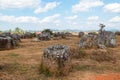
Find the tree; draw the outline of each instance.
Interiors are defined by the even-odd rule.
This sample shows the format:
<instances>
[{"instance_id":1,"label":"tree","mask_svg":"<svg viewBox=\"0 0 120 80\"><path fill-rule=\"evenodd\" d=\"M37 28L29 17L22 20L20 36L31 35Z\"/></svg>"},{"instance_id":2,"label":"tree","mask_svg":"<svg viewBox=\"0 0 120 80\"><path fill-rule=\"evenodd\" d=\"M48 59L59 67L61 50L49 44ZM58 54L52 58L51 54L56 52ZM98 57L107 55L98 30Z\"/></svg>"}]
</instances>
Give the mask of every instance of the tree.
<instances>
[{"instance_id":1,"label":"tree","mask_svg":"<svg viewBox=\"0 0 120 80\"><path fill-rule=\"evenodd\" d=\"M100 31L101 34L103 32L103 28L106 26L103 24L99 24L100 28L99 32Z\"/></svg>"},{"instance_id":2,"label":"tree","mask_svg":"<svg viewBox=\"0 0 120 80\"><path fill-rule=\"evenodd\" d=\"M13 30L9 29L8 32L12 33L12 31Z\"/></svg>"},{"instance_id":3,"label":"tree","mask_svg":"<svg viewBox=\"0 0 120 80\"><path fill-rule=\"evenodd\" d=\"M49 29L45 29L41 32L44 33L42 32L51 33L49 34L53 35L53 31Z\"/></svg>"},{"instance_id":4,"label":"tree","mask_svg":"<svg viewBox=\"0 0 120 80\"><path fill-rule=\"evenodd\" d=\"M24 32L24 30L23 30L18 27L16 27L14 31L14 33L19 34L23 34Z\"/></svg>"}]
</instances>

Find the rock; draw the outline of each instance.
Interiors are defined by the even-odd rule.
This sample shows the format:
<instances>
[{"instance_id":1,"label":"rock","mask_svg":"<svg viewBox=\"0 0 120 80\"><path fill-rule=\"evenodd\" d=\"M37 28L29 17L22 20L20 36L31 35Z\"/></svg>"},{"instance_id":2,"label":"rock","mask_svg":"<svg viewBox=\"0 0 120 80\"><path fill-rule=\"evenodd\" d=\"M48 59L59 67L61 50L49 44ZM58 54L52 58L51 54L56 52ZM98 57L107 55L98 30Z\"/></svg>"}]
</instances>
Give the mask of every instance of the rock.
<instances>
[{"instance_id":1,"label":"rock","mask_svg":"<svg viewBox=\"0 0 120 80\"><path fill-rule=\"evenodd\" d=\"M84 35L79 42L79 47L82 48L88 48L97 47L103 49L107 47L115 47L116 44L115 33L114 33L110 31L106 31L102 29L106 26L102 24L100 24L100 28L101 27L98 34L91 33L87 35Z\"/></svg>"},{"instance_id":2,"label":"rock","mask_svg":"<svg viewBox=\"0 0 120 80\"><path fill-rule=\"evenodd\" d=\"M84 32L79 32L78 37L82 37L84 34Z\"/></svg>"},{"instance_id":3,"label":"rock","mask_svg":"<svg viewBox=\"0 0 120 80\"><path fill-rule=\"evenodd\" d=\"M54 39L55 38L60 38L58 39L62 38L71 37L73 35L71 33L67 32L57 32L53 34Z\"/></svg>"},{"instance_id":4,"label":"rock","mask_svg":"<svg viewBox=\"0 0 120 80\"><path fill-rule=\"evenodd\" d=\"M1 35L0 33L0 50L10 49L14 48L18 46L20 41L21 41L20 36L17 34L6 33L2 33Z\"/></svg>"},{"instance_id":5,"label":"rock","mask_svg":"<svg viewBox=\"0 0 120 80\"><path fill-rule=\"evenodd\" d=\"M61 74L62 71L62 74L67 73L69 72L70 66L70 58L71 60L70 55L70 51L68 46L64 45L63 45L57 44L59 45L55 45L47 47L44 51L42 59L42 66L43 64L45 69L45 67L49 69L49 72L50 70L53 74L54 73L58 75L62 75ZM54 71L53 69L54 67Z\"/></svg>"},{"instance_id":6,"label":"rock","mask_svg":"<svg viewBox=\"0 0 120 80\"><path fill-rule=\"evenodd\" d=\"M98 44L98 48L102 49L106 49L106 46L101 44Z\"/></svg>"},{"instance_id":7,"label":"rock","mask_svg":"<svg viewBox=\"0 0 120 80\"><path fill-rule=\"evenodd\" d=\"M43 33L39 35L38 34L38 39L41 40L50 40L51 38L51 37L50 33L47 33L45 32Z\"/></svg>"}]
</instances>

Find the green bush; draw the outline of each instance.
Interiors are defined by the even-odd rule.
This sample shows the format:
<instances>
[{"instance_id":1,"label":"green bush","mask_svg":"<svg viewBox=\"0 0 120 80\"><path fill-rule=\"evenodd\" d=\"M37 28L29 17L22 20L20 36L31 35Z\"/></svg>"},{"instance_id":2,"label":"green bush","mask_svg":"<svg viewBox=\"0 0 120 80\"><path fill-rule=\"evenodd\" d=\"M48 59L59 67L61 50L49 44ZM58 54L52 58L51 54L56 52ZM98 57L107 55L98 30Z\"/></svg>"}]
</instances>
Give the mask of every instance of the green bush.
<instances>
[{"instance_id":1,"label":"green bush","mask_svg":"<svg viewBox=\"0 0 120 80\"><path fill-rule=\"evenodd\" d=\"M53 34L52 30L48 29L44 29L42 32L50 33L52 36Z\"/></svg>"}]
</instances>

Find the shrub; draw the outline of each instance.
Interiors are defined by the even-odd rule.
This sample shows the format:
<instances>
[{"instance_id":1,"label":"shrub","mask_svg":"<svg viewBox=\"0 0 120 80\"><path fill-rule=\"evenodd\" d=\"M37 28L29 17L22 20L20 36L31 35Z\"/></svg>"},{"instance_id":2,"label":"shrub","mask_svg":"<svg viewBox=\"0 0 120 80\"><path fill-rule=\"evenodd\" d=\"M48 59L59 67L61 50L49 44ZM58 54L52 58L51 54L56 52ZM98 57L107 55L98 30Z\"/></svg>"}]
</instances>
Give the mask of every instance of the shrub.
<instances>
[{"instance_id":1,"label":"shrub","mask_svg":"<svg viewBox=\"0 0 120 80\"><path fill-rule=\"evenodd\" d=\"M50 35L54 35L53 34L52 30L48 29L44 29L42 32L42 33L46 32L44 33L50 33Z\"/></svg>"}]
</instances>

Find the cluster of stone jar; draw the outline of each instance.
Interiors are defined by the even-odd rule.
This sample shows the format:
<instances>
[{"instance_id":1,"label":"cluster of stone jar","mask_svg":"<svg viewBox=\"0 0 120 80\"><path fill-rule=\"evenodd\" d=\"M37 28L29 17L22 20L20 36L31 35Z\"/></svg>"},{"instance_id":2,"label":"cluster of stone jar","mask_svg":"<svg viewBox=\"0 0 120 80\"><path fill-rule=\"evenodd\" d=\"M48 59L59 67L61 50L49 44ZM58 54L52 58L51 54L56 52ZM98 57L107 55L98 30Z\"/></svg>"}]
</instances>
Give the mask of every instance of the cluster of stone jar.
<instances>
[{"instance_id":1,"label":"cluster of stone jar","mask_svg":"<svg viewBox=\"0 0 120 80\"><path fill-rule=\"evenodd\" d=\"M98 33L99 34L91 34L83 35L80 40L79 43L79 47L82 48L93 48L91 47L103 48L101 49L108 47L115 47L116 43L115 34L114 32L108 31L103 30L103 28L106 26L102 24L100 24L100 28L101 27Z\"/></svg>"}]
</instances>

